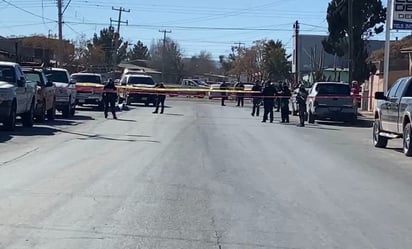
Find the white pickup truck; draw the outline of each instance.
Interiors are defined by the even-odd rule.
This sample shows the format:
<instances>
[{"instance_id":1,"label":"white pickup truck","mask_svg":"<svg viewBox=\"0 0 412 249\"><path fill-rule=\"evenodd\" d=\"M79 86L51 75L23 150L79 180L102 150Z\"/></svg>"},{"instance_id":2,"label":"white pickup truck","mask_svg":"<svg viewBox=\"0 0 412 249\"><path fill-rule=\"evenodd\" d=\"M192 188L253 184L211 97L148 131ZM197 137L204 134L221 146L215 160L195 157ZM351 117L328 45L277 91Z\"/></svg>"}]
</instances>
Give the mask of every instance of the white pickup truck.
<instances>
[{"instance_id":1,"label":"white pickup truck","mask_svg":"<svg viewBox=\"0 0 412 249\"><path fill-rule=\"evenodd\" d=\"M23 126L28 127L33 126L34 116L34 112L36 101L36 93L37 83L33 82L27 81L20 65L16 63L6 62L0 62L0 121L4 126L6 130L14 130L16 123L16 116L21 116Z\"/></svg>"}]
</instances>

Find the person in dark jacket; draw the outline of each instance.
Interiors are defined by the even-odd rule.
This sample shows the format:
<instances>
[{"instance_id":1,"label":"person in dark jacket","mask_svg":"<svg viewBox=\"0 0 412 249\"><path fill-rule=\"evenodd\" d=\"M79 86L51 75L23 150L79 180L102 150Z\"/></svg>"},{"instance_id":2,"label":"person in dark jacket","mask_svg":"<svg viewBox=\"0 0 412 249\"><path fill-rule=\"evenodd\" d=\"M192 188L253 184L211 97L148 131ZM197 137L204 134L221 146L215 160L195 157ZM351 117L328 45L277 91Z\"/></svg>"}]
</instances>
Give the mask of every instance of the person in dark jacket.
<instances>
[{"instance_id":1,"label":"person in dark jacket","mask_svg":"<svg viewBox=\"0 0 412 249\"><path fill-rule=\"evenodd\" d=\"M227 94L226 92L222 92L221 95L222 96L221 101L221 106L225 106L225 101L227 98ZM220 86L220 90L223 91L229 90L228 89L228 84L226 82L222 82Z\"/></svg>"},{"instance_id":2,"label":"person in dark jacket","mask_svg":"<svg viewBox=\"0 0 412 249\"><path fill-rule=\"evenodd\" d=\"M276 98L275 100L276 112L280 112L281 106L281 98ZM276 91L276 95L280 95L279 94L282 90L282 82L279 82L275 87Z\"/></svg>"},{"instance_id":3,"label":"person in dark jacket","mask_svg":"<svg viewBox=\"0 0 412 249\"><path fill-rule=\"evenodd\" d=\"M264 114L262 122L266 122L268 118L268 114L269 115L270 121L272 124L274 120L274 115L273 111L274 107L274 99L276 92L276 90L274 86L271 82L272 81L268 81L266 84L266 85L262 92L263 97L264 109Z\"/></svg>"},{"instance_id":4,"label":"person in dark jacket","mask_svg":"<svg viewBox=\"0 0 412 249\"><path fill-rule=\"evenodd\" d=\"M298 125L298 126L303 127L305 126L305 121L307 114L306 100L308 95L308 93L303 85L300 85L298 95L297 93L296 100L298 105L299 111L299 116L300 122Z\"/></svg>"},{"instance_id":5,"label":"person in dark jacket","mask_svg":"<svg viewBox=\"0 0 412 249\"><path fill-rule=\"evenodd\" d=\"M261 96L262 88L259 81L256 81L255 85L252 87L252 91L255 92L259 92L253 94L253 103L252 116L259 116L260 112L260 108L261 102L262 101Z\"/></svg>"},{"instance_id":6,"label":"person in dark jacket","mask_svg":"<svg viewBox=\"0 0 412 249\"><path fill-rule=\"evenodd\" d=\"M244 105L244 93L237 93L237 104L238 108L239 106L243 107ZM244 91L245 89L245 87L243 83L239 82L235 87L236 90L239 91Z\"/></svg>"},{"instance_id":7,"label":"person in dark jacket","mask_svg":"<svg viewBox=\"0 0 412 249\"><path fill-rule=\"evenodd\" d=\"M165 94L160 93L157 95L156 102L156 108L153 114L157 114L159 110L160 104L161 106L160 114L164 114L164 107L166 96ZM162 89L166 88L165 87L163 83L160 83L155 85L155 88Z\"/></svg>"},{"instance_id":8,"label":"person in dark jacket","mask_svg":"<svg viewBox=\"0 0 412 249\"><path fill-rule=\"evenodd\" d=\"M284 123L289 123L289 116L290 112L289 107L289 101L291 96L291 92L288 87L286 83L284 83L282 87L282 89L279 95L280 97L281 116L281 122Z\"/></svg>"},{"instance_id":9,"label":"person in dark jacket","mask_svg":"<svg viewBox=\"0 0 412 249\"><path fill-rule=\"evenodd\" d=\"M104 87L103 97L104 105L104 112L105 118L107 118L109 109L109 107L112 114L114 119L117 119L116 112L116 102L118 97L117 93L117 89L112 79L109 79L107 83Z\"/></svg>"}]
</instances>

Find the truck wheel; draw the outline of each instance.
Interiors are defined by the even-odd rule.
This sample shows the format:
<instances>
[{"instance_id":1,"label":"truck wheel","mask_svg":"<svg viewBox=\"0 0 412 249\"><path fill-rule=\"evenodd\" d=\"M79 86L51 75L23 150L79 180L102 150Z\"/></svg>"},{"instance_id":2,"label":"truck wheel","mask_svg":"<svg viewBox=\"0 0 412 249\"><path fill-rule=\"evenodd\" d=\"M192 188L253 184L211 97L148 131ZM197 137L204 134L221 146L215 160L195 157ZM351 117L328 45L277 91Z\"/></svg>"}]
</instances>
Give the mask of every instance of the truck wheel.
<instances>
[{"instance_id":1,"label":"truck wheel","mask_svg":"<svg viewBox=\"0 0 412 249\"><path fill-rule=\"evenodd\" d=\"M375 147L380 148L386 148L386 147L388 143L388 138L380 135L381 129L380 121L379 120L375 120L373 128L373 142Z\"/></svg>"},{"instance_id":2,"label":"truck wheel","mask_svg":"<svg viewBox=\"0 0 412 249\"><path fill-rule=\"evenodd\" d=\"M46 101L44 100L42 104L41 111L41 113L35 117L36 121L41 123L45 121L46 117Z\"/></svg>"},{"instance_id":3,"label":"truck wheel","mask_svg":"<svg viewBox=\"0 0 412 249\"><path fill-rule=\"evenodd\" d=\"M308 113L308 123L313 124L315 123L315 117L310 110Z\"/></svg>"},{"instance_id":4,"label":"truck wheel","mask_svg":"<svg viewBox=\"0 0 412 249\"><path fill-rule=\"evenodd\" d=\"M8 131L14 131L16 123L16 111L17 107L16 106L16 102L13 101L12 106L10 110L10 113L6 120L3 123L4 128Z\"/></svg>"},{"instance_id":5,"label":"truck wheel","mask_svg":"<svg viewBox=\"0 0 412 249\"><path fill-rule=\"evenodd\" d=\"M22 115L22 123L24 127L32 127L34 123L34 102L33 100L29 111L23 114Z\"/></svg>"},{"instance_id":6,"label":"truck wheel","mask_svg":"<svg viewBox=\"0 0 412 249\"><path fill-rule=\"evenodd\" d=\"M72 110L71 112L71 106L69 103L69 105L63 108L62 110L62 114L63 118L69 118L71 114Z\"/></svg>"},{"instance_id":7,"label":"truck wheel","mask_svg":"<svg viewBox=\"0 0 412 249\"><path fill-rule=\"evenodd\" d=\"M53 107L49 110L47 112L47 118L50 122L51 121L55 119L56 111L56 106L54 101Z\"/></svg>"},{"instance_id":8,"label":"truck wheel","mask_svg":"<svg viewBox=\"0 0 412 249\"><path fill-rule=\"evenodd\" d=\"M411 142L412 134L412 127L411 123L408 123L405 127L403 137L403 146L404 154L409 157L412 157L412 146Z\"/></svg>"}]
</instances>

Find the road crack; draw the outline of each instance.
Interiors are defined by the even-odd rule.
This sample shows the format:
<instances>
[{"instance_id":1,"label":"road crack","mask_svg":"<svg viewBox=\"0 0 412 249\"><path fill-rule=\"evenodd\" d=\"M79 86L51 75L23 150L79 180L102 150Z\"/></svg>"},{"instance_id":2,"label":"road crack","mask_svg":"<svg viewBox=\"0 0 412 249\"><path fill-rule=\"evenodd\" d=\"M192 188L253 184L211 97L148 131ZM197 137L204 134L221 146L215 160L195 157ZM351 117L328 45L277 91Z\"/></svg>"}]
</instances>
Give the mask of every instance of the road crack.
<instances>
[{"instance_id":1,"label":"road crack","mask_svg":"<svg viewBox=\"0 0 412 249\"><path fill-rule=\"evenodd\" d=\"M27 156L32 153L37 151L38 149L39 151L39 147L35 148L16 157L12 159L2 162L0 162L0 166L3 166L10 163L14 162Z\"/></svg>"}]
</instances>

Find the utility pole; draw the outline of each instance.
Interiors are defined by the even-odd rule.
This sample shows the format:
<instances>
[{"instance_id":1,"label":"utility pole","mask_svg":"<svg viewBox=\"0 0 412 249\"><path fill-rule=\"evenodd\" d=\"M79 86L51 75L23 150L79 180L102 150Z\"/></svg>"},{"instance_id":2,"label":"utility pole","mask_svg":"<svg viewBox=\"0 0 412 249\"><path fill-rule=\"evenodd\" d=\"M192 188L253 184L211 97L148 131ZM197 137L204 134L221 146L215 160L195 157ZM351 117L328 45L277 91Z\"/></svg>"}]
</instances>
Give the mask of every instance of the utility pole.
<instances>
[{"instance_id":1,"label":"utility pole","mask_svg":"<svg viewBox=\"0 0 412 249\"><path fill-rule=\"evenodd\" d=\"M293 24L295 39L295 55L294 53L295 59L294 57L295 61L295 84L297 85L299 82L300 70L299 63L299 36L300 26L298 21L296 21L294 25Z\"/></svg>"},{"instance_id":2,"label":"utility pole","mask_svg":"<svg viewBox=\"0 0 412 249\"><path fill-rule=\"evenodd\" d=\"M57 60L58 64L60 64L62 60L63 54L62 56L62 51L63 33L63 5L62 0L57 0L58 16L58 38L59 40Z\"/></svg>"},{"instance_id":3,"label":"utility pole","mask_svg":"<svg viewBox=\"0 0 412 249\"><path fill-rule=\"evenodd\" d=\"M172 33L172 31L170 30L159 30L159 32L163 33L163 43L162 60L162 81L164 84L165 80L165 63L166 47L166 39L167 33Z\"/></svg>"},{"instance_id":4,"label":"utility pole","mask_svg":"<svg viewBox=\"0 0 412 249\"><path fill-rule=\"evenodd\" d=\"M122 21L122 12L130 13L130 9L127 10L122 7L118 8L112 7L112 10L120 12L119 13L117 22L116 20L114 20L110 19L110 23L112 24L112 22L117 23L117 33L116 31L113 38L115 41L115 46L113 50L113 66L115 66L117 61L117 51L119 44L118 44L120 37L120 30L121 24L125 24L128 25L128 21Z\"/></svg>"},{"instance_id":5,"label":"utility pole","mask_svg":"<svg viewBox=\"0 0 412 249\"><path fill-rule=\"evenodd\" d=\"M389 73L390 69L390 40L391 36L390 32L392 27L393 17L393 0L388 0L387 3L387 11L386 28L385 43L384 64L384 74L383 91L386 93L388 90Z\"/></svg>"},{"instance_id":6,"label":"utility pole","mask_svg":"<svg viewBox=\"0 0 412 249\"><path fill-rule=\"evenodd\" d=\"M348 37L349 43L348 41L349 57L349 79L348 77L349 82L347 83L351 83L353 79L354 59L354 37L353 32L354 28L353 21L353 1L355 0L348 0Z\"/></svg>"}]
</instances>

